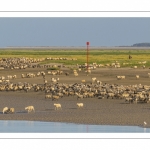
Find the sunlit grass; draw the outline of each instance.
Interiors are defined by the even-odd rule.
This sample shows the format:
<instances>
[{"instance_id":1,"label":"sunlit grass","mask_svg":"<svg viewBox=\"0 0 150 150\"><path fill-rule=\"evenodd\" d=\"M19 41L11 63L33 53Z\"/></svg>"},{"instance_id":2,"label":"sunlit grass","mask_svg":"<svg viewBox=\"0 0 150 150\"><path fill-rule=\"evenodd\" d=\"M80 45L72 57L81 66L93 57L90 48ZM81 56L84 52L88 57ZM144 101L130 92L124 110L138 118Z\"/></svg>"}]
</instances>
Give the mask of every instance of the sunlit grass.
<instances>
[{"instance_id":1,"label":"sunlit grass","mask_svg":"<svg viewBox=\"0 0 150 150\"><path fill-rule=\"evenodd\" d=\"M39 49L39 50L34 49L28 50L30 49L25 50L21 49L22 50L16 49L18 50L1 49L0 52L0 58L17 57L21 57L36 58L34 59L41 58L69 58L70 60L43 60L45 61L41 62L42 64L55 63L61 63L66 65L70 65L83 64L87 62L86 48L84 51L83 49L79 50L80 49L74 50L60 50L54 49L56 50L43 50ZM139 62L146 61L147 61L146 66L150 66L150 50L139 50L141 49L135 50L122 50L116 49L118 50L113 50L109 49L111 50L90 50L89 55L89 63L105 64L112 63L116 61L118 61L121 65L124 63L129 63L125 65L123 65L124 67L129 66L137 65L140 66ZM132 59L130 61L128 58L129 54L132 55ZM78 59L76 60L71 60L72 59Z\"/></svg>"}]
</instances>

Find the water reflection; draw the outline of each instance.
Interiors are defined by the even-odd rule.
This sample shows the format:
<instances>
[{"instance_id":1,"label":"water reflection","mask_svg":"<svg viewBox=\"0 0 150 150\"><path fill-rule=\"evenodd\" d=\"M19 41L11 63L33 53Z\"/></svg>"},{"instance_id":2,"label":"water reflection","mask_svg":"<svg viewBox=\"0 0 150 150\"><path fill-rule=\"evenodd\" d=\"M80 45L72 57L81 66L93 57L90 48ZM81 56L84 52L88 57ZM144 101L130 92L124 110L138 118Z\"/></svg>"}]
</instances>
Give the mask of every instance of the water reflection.
<instances>
[{"instance_id":1,"label":"water reflection","mask_svg":"<svg viewBox=\"0 0 150 150\"><path fill-rule=\"evenodd\" d=\"M26 121L27 126L31 126L29 127L34 126L34 121Z\"/></svg>"},{"instance_id":2,"label":"water reflection","mask_svg":"<svg viewBox=\"0 0 150 150\"><path fill-rule=\"evenodd\" d=\"M7 121L0 121L0 133L150 133L150 128L141 127L137 126L120 126L102 125L90 125L78 124L68 123L52 122L48 122L30 121L9 121L5 120Z\"/></svg>"}]
</instances>

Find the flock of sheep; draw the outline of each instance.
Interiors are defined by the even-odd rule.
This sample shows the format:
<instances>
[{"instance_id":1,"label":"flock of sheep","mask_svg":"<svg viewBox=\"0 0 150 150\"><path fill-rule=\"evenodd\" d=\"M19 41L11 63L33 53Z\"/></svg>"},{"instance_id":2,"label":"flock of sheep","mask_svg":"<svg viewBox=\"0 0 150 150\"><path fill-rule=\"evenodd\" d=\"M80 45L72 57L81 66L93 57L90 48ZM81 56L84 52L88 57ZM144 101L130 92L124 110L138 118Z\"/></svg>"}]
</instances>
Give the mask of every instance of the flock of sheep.
<instances>
[{"instance_id":1,"label":"flock of sheep","mask_svg":"<svg viewBox=\"0 0 150 150\"><path fill-rule=\"evenodd\" d=\"M12 113L10 114L15 113L15 109L13 108L4 107L3 110L3 114L9 114ZM25 110L29 111L28 112L28 113L33 111L34 113L35 111L34 106L27 106L29 107L25 107Z\"/></svg>"},{"instance_id":2,"label":"flock of sheep","mask_svg":"<svg viewBox=\"0 0 150 150\"><path fill-rule=\"evenodd\" d=\"M2 112L4 113L2 114L11 114L15 113L15 109L13 108L4 107ZM28 113L33 112L35 112L35 110L34 106L29 106L25 107L25 109ZM61 104L57 103L54 103L55 110L57 110L62 109ZM83 108L83 103L77 103L77 107L79 108Z\"/></svg>"},{"instance_id":3,"label":"flock of sheep","mask_svg":"<svg viewBox=\"0 0 150 150\"><path fill-rule=\"evenodd\" d=\"M42 78L44 83L40 84L36 83L37 84L32 84L27 82L23 82L13 83L13 81L18 78L17 77L16 75L8 75L7 77L1 76L0 79L0 91L23 91L27 92L32 91L36 92L40 91L45 93L45 99L50 99L53 101L57 100L57 101L61 98L67 96L76 96L78 101L79 100L86 98L110 99L108 98L116 99L124 99L126 103L127 102L132 103L149 103L150 101L150 86L138 84L125 86L126 85L111 84L103 83L95 77L92 77L90 83L86 83L86 80L81 80L81 83L65 84L67 83L60 83L60 76L59 78L54 76L60 75L64 75L69 76L69 72L64 72L60 70L55 70L53 71L39 71L35 74L36 73L30 73L22 74L20 75L22 79L27 78L43 77ZM17 67L25 69L25 68L30 67L34 68L36 67L40 67L40 65L33 65L33 63L43 61L43 59L39 59L17 58L8 58L6 59L1 59L0 62L0 67L14 69ZM79 70L75 69L73 70L73 74L76 78L80 73L78 72L82 71L82 68L85 68L87 64L85 64L84 67L80 65L77 65L78 69ZM3 110L3 114L6 113L14 113L16 109L12 108L5 107ZM24 108L29 112L35 112L34 106L29 106ZM96 62L92 64L94 65L88 67L89 68L88 72L91 73L91 69L95 69L97 66ZM61 104L59 103L54 103L55 110L61 109ZM120 67L120 63L116 62L112 65L118 68ZM116 76L117 80L124 79L125 79L125 76ZM81 108L83 107L83 103L77 103L77 108ZM47 78L52 75L51 80L51 82L48 82ZM140 75L136 75L136 79L138 79ZM150 77L150 73L148 73L149 78ZM49 66L48 64L47 67Z\"/></svg>"}]
</instances>

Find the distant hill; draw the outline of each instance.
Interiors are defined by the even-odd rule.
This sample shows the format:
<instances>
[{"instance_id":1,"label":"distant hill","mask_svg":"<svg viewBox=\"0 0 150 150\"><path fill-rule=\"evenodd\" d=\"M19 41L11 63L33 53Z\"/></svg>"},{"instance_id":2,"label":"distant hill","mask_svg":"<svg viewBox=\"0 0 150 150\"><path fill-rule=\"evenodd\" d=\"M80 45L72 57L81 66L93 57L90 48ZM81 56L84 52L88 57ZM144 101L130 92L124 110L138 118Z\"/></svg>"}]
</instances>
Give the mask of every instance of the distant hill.
<instances>
[{"instance_id":1,"label":"distant hill","mask_svg":"<svg viewBox=\"0 0 150 150\"><path fill-rule=\"evenodd\" d=\"M134 47L150 47L150 43L137 43L135 44L131 45Z\"/></svg>"}]
</instances>

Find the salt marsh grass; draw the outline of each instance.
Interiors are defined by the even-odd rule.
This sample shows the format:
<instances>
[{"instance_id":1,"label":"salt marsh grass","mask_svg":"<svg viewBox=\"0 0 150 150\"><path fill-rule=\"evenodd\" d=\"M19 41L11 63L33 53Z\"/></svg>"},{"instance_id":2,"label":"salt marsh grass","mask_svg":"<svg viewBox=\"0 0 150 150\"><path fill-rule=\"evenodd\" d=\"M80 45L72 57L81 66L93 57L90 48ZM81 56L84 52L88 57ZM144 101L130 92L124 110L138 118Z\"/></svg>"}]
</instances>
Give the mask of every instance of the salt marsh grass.
<instances>
[{"instance_id":1,"label":"salt marsh grass","mask_svg":"<svg viewBox=\"0 0 150 150\"><path fill-rule=\"evenodd\" d=\"M39 58L70 58L67 60L46 60L40 63L43 63L41 64L54 63L62 63L65 65L71 65L82 64L86 63L86 58L87 60L86 53L86 49L76 49L78 50L72 49L62 49L64 50L58 49L15 49L0 49L0 58L17 57ZM117 61L121 64L126 63L122 66L125 67L135 66L134 65L140 66L142 65L138 63L144 61L148 62L144 65L146 66L150 66L150 49L129 49L116 49L118 50L112 49L102 49L98 50L94 49L90 49L89 56L89 63L93 63L95 62L98 64L105 64L112 63L116 61ZM132 59L127 58L129 57L127 56L132 55ZM77 59L78 60L73 60L73 59Z\"/></svg>"}]
</instances>

